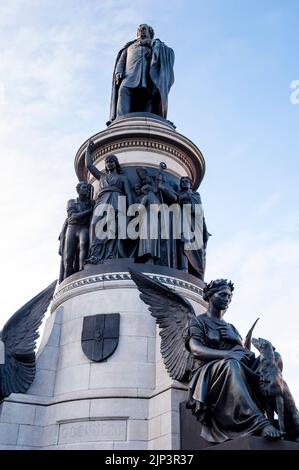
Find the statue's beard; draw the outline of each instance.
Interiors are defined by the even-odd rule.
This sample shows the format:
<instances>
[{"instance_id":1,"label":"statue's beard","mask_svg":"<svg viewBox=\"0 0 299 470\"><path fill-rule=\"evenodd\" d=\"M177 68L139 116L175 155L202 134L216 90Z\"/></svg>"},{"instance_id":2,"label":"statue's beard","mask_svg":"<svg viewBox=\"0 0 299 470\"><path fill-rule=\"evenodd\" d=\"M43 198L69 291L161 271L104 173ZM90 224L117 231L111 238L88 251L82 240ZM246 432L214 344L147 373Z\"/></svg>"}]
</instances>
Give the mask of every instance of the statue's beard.
<instances>
[{"instance_id":1,"label":"statue's beard","mask_svg":"<svg viewBox=\"0 0 299 470\"><path fill-rule=\"evenodd\" d=\"M150 47L151 47L151 40L150 38L146 38L144 39L138 38L137 41L142 45L146 45Z\"/></svg>"}]
</instances>

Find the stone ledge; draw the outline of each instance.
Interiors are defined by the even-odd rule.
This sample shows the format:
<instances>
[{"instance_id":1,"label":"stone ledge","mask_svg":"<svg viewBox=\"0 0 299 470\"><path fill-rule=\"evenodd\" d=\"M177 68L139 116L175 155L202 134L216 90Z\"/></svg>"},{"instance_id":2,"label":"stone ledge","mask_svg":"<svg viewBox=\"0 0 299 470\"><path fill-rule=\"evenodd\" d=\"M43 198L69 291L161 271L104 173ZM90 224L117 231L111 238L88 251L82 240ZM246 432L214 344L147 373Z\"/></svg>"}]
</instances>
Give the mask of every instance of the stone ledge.
<instances>
[{"instance_id":1,"label":"stone ledge","mask_svg":"<svg viewBox=\"0 0 299 470\"><path fill-rule=\"evenodd\" d=\"M272 441L264 437L254 436L249 436L240 438L228 441L221 444L211 445L204 450L214 450L212 451L221 450L260 450L287 451L292 450L299 451L299 443L294 442L285 440L274 440Z\"/></svg>"},{"instance_id":2,"label":"stone ledge","mask_svg":"<svg viewBox=\"0 0 299 470\"><path fill-rule=\"evenodd\" d=\"M132 268L143 273L148 275L152 278L177 290L180 294L185 295L198 302L201 300L203 307L207 304L202 300L202 291L204 284L201 280L190 274L174 269L163 266L134 263L133 259L106 260L103 264L93 265L86 265L84 269L64 280L59 286L54 296L51 308L51 313L64 302L69 299L78 295L94 291L122 288L128 288L137 289L135 284L131 279L128 268Z\"/></svg>"},{"instance_id":3,"label":"stone ledge","mask_svg":"<svg viewBox=\"0 0 299 470\"><path fill-rule=\"evenodd\" d=\"M224 442L219 444L215 444L207 441L201 437L200 433L201 429L200 423L192 413L190 409L186 409L186 402L181 402L180 407L181 450L273 450L277 451L299 450L299 443L285 440L270 440L264 437L256 436L250 436L242 437Z\"/></svg>"}]
</instances>

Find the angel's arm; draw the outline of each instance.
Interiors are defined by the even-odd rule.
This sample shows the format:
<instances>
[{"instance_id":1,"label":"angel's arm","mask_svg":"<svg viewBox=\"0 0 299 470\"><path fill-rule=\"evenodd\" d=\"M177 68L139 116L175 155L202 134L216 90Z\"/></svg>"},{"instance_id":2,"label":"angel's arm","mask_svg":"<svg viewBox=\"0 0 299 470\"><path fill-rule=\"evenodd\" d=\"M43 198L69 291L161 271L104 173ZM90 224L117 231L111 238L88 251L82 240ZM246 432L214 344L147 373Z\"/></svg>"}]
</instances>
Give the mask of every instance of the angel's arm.
<instances>
[{"instance_id":1,"label":"angel's arm","mask_svg":"<svg viewBox=\"0 0 299 470\"><path fill-rule=\"evenodd\" d=\"M192 354L194 358L198 359L204 362L209 362L214 360L229 359L234 359L247 363L250 359L250 357L244 348L239 345L234 346L231 350L220 350L211 348L204 346L196 339L191 337L189 341L189 349Z\"/></svg>"},{"instance_id":2,"label":"angel's arm","mask_svg":"<svg viewBox=\"0 0 299 470\"><path fill-rule=\"evenodd\" d=\"M189 341L189 349L195 358L205 362L208 362L214 360L220 359L224 359L230 357L229 352L231 351L213 349L202 345L199 341L194 338L191 337Z\"/></svg>"},{"instance_id":3,"label":"angel's arm","mask_svg":"<svg viewBox=\"0 0 299 470\"><path fill-rule=\"evenodd\" d=\"M89 140L87 145L85 161L86 165L87 168L94 177L99 180L103 176L103 172L99 171L95 166L93 163L92 158L91 151L93 144L94 143L90 140Z\"/></svg>"}]
</instances>

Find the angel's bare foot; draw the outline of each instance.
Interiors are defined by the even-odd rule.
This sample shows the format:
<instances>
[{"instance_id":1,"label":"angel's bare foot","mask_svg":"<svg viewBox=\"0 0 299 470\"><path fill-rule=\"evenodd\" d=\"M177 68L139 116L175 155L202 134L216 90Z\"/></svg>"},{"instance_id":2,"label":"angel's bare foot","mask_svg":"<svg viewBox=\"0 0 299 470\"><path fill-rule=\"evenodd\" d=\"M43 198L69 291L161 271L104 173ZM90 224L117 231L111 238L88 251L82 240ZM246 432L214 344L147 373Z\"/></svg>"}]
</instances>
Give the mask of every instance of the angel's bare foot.
<instances>
[{"instance_id":1,"label":"angel's bare foot","mask_svg":"<svg viewBox=\"0 0 299 470\"><path fill-rule=\"evenodd\" d=\"M284 437L285 433L283 433L270 424L263 428L261 432L261 436L263 436L269 439L273 439L273 440L277 439L281 439Z\"/></svg>"}]
</instances>

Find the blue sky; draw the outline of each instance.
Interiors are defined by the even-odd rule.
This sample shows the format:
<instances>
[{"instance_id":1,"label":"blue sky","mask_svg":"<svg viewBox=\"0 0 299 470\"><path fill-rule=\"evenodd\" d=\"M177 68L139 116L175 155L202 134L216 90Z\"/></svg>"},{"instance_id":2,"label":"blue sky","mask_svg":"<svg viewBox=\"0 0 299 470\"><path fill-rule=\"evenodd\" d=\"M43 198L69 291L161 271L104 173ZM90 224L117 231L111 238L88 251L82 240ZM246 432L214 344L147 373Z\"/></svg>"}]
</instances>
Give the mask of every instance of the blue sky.
<instances>
[{"instance_id":1,"label":"blue sky","mask_svg":"<svg viewBox=\"0 0 299 470\"><path fill-rule=\"evenodd\" d=\"M208 245L206 280L220 276L231 278L236 286L233 302L227 317L244 335L258 315L262 317L255 334L270 339L285 358L285 375L299 402L299 335L298 302L299 256L298 243L299 221L298 194L299 106L291 103L291 83L299 78L298 48L299 38L298 26L299 4L297 0L214 0L204 1L182 0L142 2L135 0L3 0L0 4L0 85L1 231L2 262L1 277L2 294L0 325L20 306L58 275L59 263L57 238L65 216L66 201L75 194L76 179L73 167L75 152L89 136L105 128L109 107L111 76L116 53L123 44L134 37L137 24L147 22L154 27L157 36L176 51L175 82L169 97L169 119L175 123L178 131L192 140L203 151L208 171L200 189L209 230L213 234Z\"/></svg>"}]
</instances>

